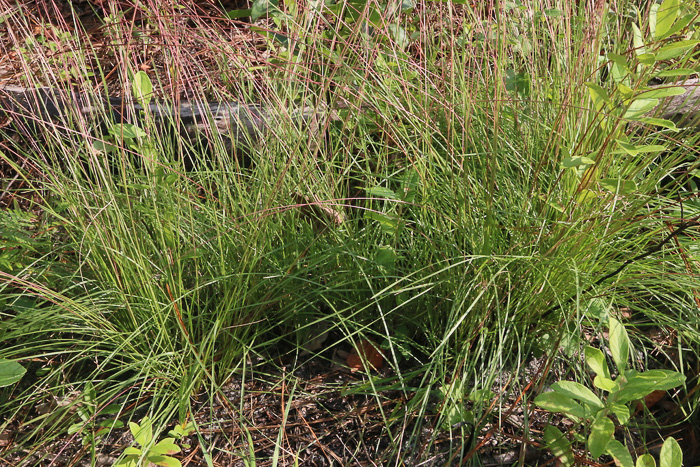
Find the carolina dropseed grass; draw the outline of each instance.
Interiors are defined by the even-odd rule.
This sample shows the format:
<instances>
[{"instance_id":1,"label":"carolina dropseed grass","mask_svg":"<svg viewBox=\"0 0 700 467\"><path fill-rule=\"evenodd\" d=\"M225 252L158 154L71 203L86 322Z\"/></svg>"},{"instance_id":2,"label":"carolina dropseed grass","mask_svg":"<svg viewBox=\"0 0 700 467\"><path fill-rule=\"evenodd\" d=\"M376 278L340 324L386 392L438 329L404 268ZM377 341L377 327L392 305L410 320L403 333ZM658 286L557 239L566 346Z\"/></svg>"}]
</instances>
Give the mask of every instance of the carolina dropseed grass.
<instances>
[{"instance_id":1,"label":"carolina dropseed grass","mask_svg":"<svg viewBox=\"0 0 700 467\"><path fill-rule=\"evenodd\" d=\"M75 12L61 20L57 3L45 2L48 12L37 17L22 6L8 6L3 47L19 84L130 98L138 71L148 74L155 102L254 102L270 112L263 137L240 140L216 128L213 118L195 137L176 133L177 115L170 124L155 123L147 111L134 138L104 114L87 116L72 107L61 121L36 121L38 132L30 140L6 126L0 156L24 180L23 190L6 193L8 213L23 208L37 214L32 223L16 224L31 234L8 236L8 248L0 253L0 358L16 360L30 369L21 382L2 390L0 432L18 430L7 453L37 459L73 424L87 381L95 386L99 407L119 403L124 422L149 416L159 433L210 403L212 427L227 384L240 380L240 406L226 408L240 428L226 446L216 446L197 419L202 453L286 463L302 458L305 446L288 441L282 429L266 455L251 447L254 421L243 406L246 384L278 364L284 427L296 397L308 396L294 370L313 360L337 365L336 347L353 348L369 338L382 351L386 366L346 392L368 394L379 404L386 444L363 448L387 464L420 463L442 452L443 460L480 462L480 447L497 435L498 421L520 413L524 440L538 439L529 431L530 395L541 390L551 369L565 362L571 378L586 378L577 350L594 339L607 312L624 317L641 350L667 345L657 365L685 365L698 349L696 227L656 248L673 230L699 214L696 196L677 168L694 169L696 136L602 115L584 83L595 83L613 95L611 52L634 62L632 22L647 27L648 12L622 0L593 12L568 0L553 0L545 6L496 1L492 9L445 3L286 3L278 6L255 1L252 14L265 4L271 9L251 26L201 2L181 4L148 0L127 12L110 0L93 14L100 27L88 33ZM690 373L681 404L687 418L696 417L695 375ZM664 151L630 153L619 149L626 138L633 145L664 145ZM384 410L385 391L401 392L402 407ZM640 72L629 77L632 90L647 85L651 75ZM671 69L689 67L690 52L663 65ZM659 328L669 339L657 342L645 330ZM309 342L327 331L329 338L309 352ZM295 117L301 108L313 109L313 118L302 121ZM695 21L678 34L696 37ZM360 450L336 462L359 462ZM51 411L35 409L54 400Z\"/></svg>"}]
</instances>

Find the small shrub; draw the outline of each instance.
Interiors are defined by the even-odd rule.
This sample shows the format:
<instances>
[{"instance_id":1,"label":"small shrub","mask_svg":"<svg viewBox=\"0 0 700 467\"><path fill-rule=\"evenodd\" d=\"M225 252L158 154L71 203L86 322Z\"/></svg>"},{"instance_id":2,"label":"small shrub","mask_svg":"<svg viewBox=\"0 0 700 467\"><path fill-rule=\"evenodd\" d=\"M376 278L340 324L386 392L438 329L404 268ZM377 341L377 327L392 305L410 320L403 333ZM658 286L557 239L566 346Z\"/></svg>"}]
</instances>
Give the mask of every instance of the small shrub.
<instances>
[{"instance_id":1,"label":"small shrub","mask_svg":"<svg viewBox=\"0 0 700 467\"><path fill-rule=\"evenodd\" d=\"M609 349L618 371L617 377L613 380L602 350L588 346L584 349L586 362L595 375L593 385L600 390L609 394L602 398L579 382L563 381L552 384L552 391L539 395L534 402L540 407L549 411L562 414L580 425L580 433L588 434L585 438L579 434L574 434L574 438L580 443L584 443L592 458L596 459L605 454L612 456L618 465L625 467L634 465L628 449L619 441L613 438L616 426L612 415L616 418L619 425L625 426L631 418L632 404L655 391L663 391L682 385L686 377L680 373L669 370L650 370L641 372L627 368L631 345L624 325L611 316L609 322ZM573 465L574 458L571 445L561 431L549 425L545 431L545 441L552 453L565 465ZM664 443L661 466L681 466L682 455L676 441L671 438ZM646 455L640 457L637 462L638 466L654 465L651 456Z\"/></svg>"}]
</instances>

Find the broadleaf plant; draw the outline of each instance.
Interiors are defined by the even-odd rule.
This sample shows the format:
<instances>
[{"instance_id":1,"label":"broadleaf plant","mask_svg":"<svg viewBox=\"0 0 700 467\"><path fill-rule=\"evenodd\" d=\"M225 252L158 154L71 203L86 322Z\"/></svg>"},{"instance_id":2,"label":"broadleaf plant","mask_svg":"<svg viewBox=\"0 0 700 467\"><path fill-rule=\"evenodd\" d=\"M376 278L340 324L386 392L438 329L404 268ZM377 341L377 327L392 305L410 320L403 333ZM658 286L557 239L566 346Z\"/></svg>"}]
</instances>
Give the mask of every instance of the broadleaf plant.
<instances>
[{"instance_id":1,"label":"broadleaf plant","mask_svg":"<svg viewBox=\"0 0 700 467\"><path fill-rule=\"evenodd\" d=\"M181 467L180 461L170 455L181 451L180 447L174 443L175 438L167 438L163 439L157 443L153 445L153 432L152 423L149 417L144 417L141 423L131 422L129 424L130 430L135 440L142 448L128 447L124 450L124 457L117 462L114 466L131 467L138 467L144 460L146 465L154 465L168 467Z\"/></svg>"},{"instance_id":2,"label":"broadleaf plant","mask_svg":"<svg viewBox=\"0 0 700 467\"><path fill-rule=\"evenodd\" d=\"M9 386L21 380L26 372L26 369L18 363L14 361L6 359L0 359L0 387Z\"/></svg>"},{"instance_id":3,"label":"broadleaf plant","mask_svg":"<svg viewBox=\"0 0 700 467\"><path fill-rule=\"evenodd\" d=\"M583 433L588 435L585 440L586 447L592 458L596 459L605 454L611 455L619 466L632 467L632 458L627 448L613 437L616 425L625 426L630 419L631 409L629 404L637 401L658 390L668 390L684 383L685 378L684 374L669 370L652 370L641 372L627 368L631 347L629 337L623 324L613 317L609 317L609 349L618 371L616 376L613 380L602 350L588 346L584 351L585 360L590 369L596 374L592 385L608 396L601 397L579 382L561 381L551 385L552 391L541 394L533 400L540 408L553 412L560 413L576 422L581 424ZM570 450L571 446L566 446L558 432L549 427L545 432L545 441L549 449L563 465L573 465L573 457ZM664 445L661 458L661 467L679 467L682 463L682 453L673 438L669 438ZM642 456L637 462L638 466L650 465L649 457Z\"/></svg>"}]
</instances>

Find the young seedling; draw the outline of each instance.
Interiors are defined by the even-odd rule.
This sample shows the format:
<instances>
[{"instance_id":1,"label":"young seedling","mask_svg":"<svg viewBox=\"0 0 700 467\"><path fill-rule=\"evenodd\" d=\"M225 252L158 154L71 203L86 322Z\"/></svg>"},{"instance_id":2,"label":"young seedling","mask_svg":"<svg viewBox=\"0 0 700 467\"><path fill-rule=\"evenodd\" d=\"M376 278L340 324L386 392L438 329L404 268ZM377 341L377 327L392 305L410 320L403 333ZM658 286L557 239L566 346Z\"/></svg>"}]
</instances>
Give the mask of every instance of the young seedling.
<instances>
[{"instance_id":1,"label":"young seedling","mask_svg":"<svg viewBox=\"0 0 700 467\"><path fill-rule=\"evenodd\" d=\"M545 410L561 414L581 425L581 432L588 437L573 435L577 440L585 444L592 458L596 459L605 454L612 456L620 467L630 467L634 465L629 450L619 441L613 438L616 426L613 415L620 426L626 426L631 416L632 404L655 391L664 391L684 384L685 376L680 373L669 370L651 370L640 372L627 368L631 345L624 325L610 316L609 321L609 349L618 371L617 377L613 379L602 350L588 346L584 351L586 363L595 374L593 385L601 391L609 394L602 398L582 384L570 381L561 381L551 385L552 391L539 395L533 402ZM573 465L574 458L571 446L563 433L549 425L545 431L545 441L548 447L564 466ZM661 455L661 467L680 467L682 463L682 454L674 438L668 438L664 444ZM653 458L647 454L637 460L636 467L655 466Z\"/></svg>"},{"instance_id":2,"label":"young seedling","mask_svg":"<svg viewBox=\"0 0 700 467\"><path fill-rule=\"evenodd\" d=\"M191 422L186 422L181 424L176 425L173 429L168 432L168 434L177 440L181 440L191 434L196 430L195 425ZM186 444L181 445L186 449L190 447L190 446Z\"/></svg>"},{"instance_id":3,"label":"young seedling","mask_svg":"<svg viewBox=\"0 0 700 467\"><path fill-rule=\"evenodd\" d=\"M116 463L115 466L128 467L137 467L143 464L170 467L181 467L180 461L169 455L180 452L180 447L174 444L175 438L166 438L153 445L153 436L152 423L148 416L144 418L140 424L133 422L129 423L130 431L141 448L133 447L126 448L124 452L125 456Z\"/></svg>"}]
</instances>

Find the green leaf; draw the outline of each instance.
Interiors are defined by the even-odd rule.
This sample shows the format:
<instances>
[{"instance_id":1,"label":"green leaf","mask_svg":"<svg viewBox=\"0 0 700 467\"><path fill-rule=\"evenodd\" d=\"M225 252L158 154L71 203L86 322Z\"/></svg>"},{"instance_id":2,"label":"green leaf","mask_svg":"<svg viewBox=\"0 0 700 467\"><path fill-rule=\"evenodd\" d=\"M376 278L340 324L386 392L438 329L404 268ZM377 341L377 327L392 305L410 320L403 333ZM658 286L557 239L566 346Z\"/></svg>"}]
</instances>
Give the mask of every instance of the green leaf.
<instances>
[{"instance_id":1,"label":"green leaf","mask_svg":"<svg viewBox=\"0 0 700 467\"><path fill-rule=\"evenodd\" d=\"M405 13L409 12L414 9L417 3L415 0L402 0L401 5L401 13Z\"/></svg>"},{"instance_id":2,"label":"green leaf","mask_svg":"<svg viewBox=\"0 0 700 467\"><path fill-rule=\"evenodd\" d=\"M195 426L193 422L186 422L188 423L178 424L170 431L176 433L176 438L181 438L190 434L196 430Z\"/></svg>"},{"instance_id":3,"label":"green leaf","mask_svg":"<svg viewBox=\"0 0 700 467\"><path fill-rule=\"evenodd\" d=\"M676 42L662 47L656 51L656 57L657 61L668 60L677 57L681 55L687 50L693 48L700 43L700 41L696 40L691 41L687 39L686 41Z\"/></svg>"},{"instance_id":4,"label":"green leaf","mask_svg":"<svg viewBox=\"0 0 700 467\"><path fill-rule=\"evenodd\" d=\"M365 188L365 191L370 195L374 197L392 199L398 199L398 197L393 190L385 187L379 186L374 186L376 187Z\"/></svg>"},{"instance_id":5,"label":"green leaf","mask_svg":"<svg viewBox=\"0 0 700 467\"><path fill-rule=\"evenodd\" d=\"M649 12L649 28L652 38L656 38L656 30L658 11L660 6L657 2L651 5Z\"/></svg>"},{"instance_id":6,"label":"green leaf","mask_svg":"<svg viewBox=\"0 0 700 467\"><path fill-rule=\"evenodd\" d=\"M628 142L620 140L616 140L616 141L624 151L621 151L629 154L635 157L638 153L636 146ZM615 151L616 154L620 151Z\"/></svg>"},{"instance_id":7,"label":"green leaf","mask_svg":"<svg viewBox=\"0 0 700 467\"><path fill-rule=\"evenodd\" d=\"M151 443L153 438L152 427L152 423L147 415L142 421L140 425L134 422L129 422L130 431L134 437L136 442L142 446L146 446Z\"/></svg>"},{"instance_id":8,"label":"green leaf","mask_svg":"<svg viewBox=\"0 0 700 467\"><path fill-rule=\"evenodd\" d=\"M610 375L608 367L603 352L599 349L590 346L586 346L584 350L584 354L585 358L587 364L595 374L610 379Z\"/></svg>"},{"instance_id":9,"label":"green leaf","mask_svg":"<svg viewBox=\"0 0 700 467\"><path fill-rule=\"evenodd\" d=\"M591 320L591 321L601 323L606 322L609 315L610 306L605 300L598 298L592 299L588 302L585 313L585 316Z\"/></svg>"},{"instance_id":10,"label":"green leaf","mask_svg":"<svg viewBox=\"0 0 700 467\"><path fill-rule=\"evenodd\" d=\"M658 40L667 36L669 31L675 22L679 12L678 4L678 0L664 0L659 9L656 16L656 31L654 31L654 38Z\"/></svg>"},{"instance_id":11,"label":"green leaf","mask_svg":"<svg viewBox=\"0 0 700 467\"><path fill-rule=\"evenodd\" d=\"M656 20L656 27L654 33L654 38L658 40L666 37L668 32L671 28L679 13L679 0L664 0L658 10Z\"/></svg>"},{"instance_id":12,"label":"green leaf","mask_svg":"<svg viewBox=\"0 0 700 467\"><path fill-rule=\"evenodd\" d=\"M147 107L149 104L153 94L153 88L152 83L147 73L143 71L140 71L135 74L132 83L132 91L137 102L143 107Z\"/></svg>"},{"instance_id":13,"label":"green leaf","mask_svg":"<svg viewBox=\"0 0 700 467\"><path fill-rule=\"evenodd\" d=\"M590 96L593 101L597 111L601 111L608 106L611 102L610 98L606 91L602 87L595 83L589 82L585 83L585 84L589 89Z\"/></svg>"},{"instance_id":14,"label":"green leaf","mask_svg":"<svg viewBox=\"0 0 700 467\"><path fill-rule=\"evenodd\" d=\"M628 67L628 61L626 56L614 53L607 53L606 56L607 59L623 68L627 69Z\"/></svg>"},{"instance_id":15,"label":"green leaf","mask_svg":"<svg viewBox=\"0 0 700 467\"><path fill-rule=\"evenodd\" d=\"M149 456L148 460L155 464L155 465L167 467L183 467L180 461L172 457L166 456L155 456L152 458Z\"/></svg>"},{"instance_id":16,"label":"green leaf","mask_svg":"<svg viewBox=\"0 0 700 467\"><path fill-rule=\"evenodd\" d=\"M612 404L610 408L612 412L616 415L621 426L625 426L630 418L630 408L626 404L617 402Z\"/></svg>"},{"instance_id":17,"label":"green leaf","mask_svg":"<svg viewBox=\"0 0 700 467\"><path fill-rule=\"evenodd\" d=\"M562 467L568 467L574 465L575 460L571 445L563 433L559 430L551 425L547 425L544 429L544 439L548 448L559 461Z\"/></svg>"},{"instance_id":18,"label":"green leaf","mask_svg":"<svg viewBox=\"0 0 700 467\"><path fill-rule=\"evenodd\" d=\"M254 0L252 5L251 14L251 20L254 22L260 18L280 11L277 7L278 1L276 0Z\"/></svg>"},{"instance_id":19,"label":"green leaf","mask_svg":"<svg viewBox=\"0 0 700 467\"><path fill-rule=\"evenodd\" d=\"M643 117L647 113L654 109L658 105L659 101L658 99L635 99L629 106L624 114L623 118L630 120L637 120Z\"/></svg>"},{"instance_id":20,"label":"green leaf","mask_svg":"<svg viewBox=\"0 0 700 467\"><path fill-rule=\"evenodd\" d=\"M696 14L690 13L677 20L670 30L666 33L666 37L669 37L675 34L688 27L696 18Z\"/></svg>"},{"instance_id":21,"label":"green leaf","mask_svg":"<svg viewBox=\"0 0 700 467\"><path fill-rule=\"evenodd\" d=\"M672 121L664 119L654 118L645 117L645 118L638 119L638 121L652 125L658 126L676 131L679 131L675 123ZM657 145L649 145L652 146L659 146Z\"/></svg>"},{"instance_id":22,"label":"green leaf","mask_svg":"<svg viewBox=\"0 0 700 467\"><path fill-rule=\"evenodd\" d=\"M142 450L138 448L130 446L130 447L125 448L124 453L125 455L129 456L133 456L140 457L142 454Z\"/></svg>"},{"instance_id":23,"label":"green leaf","mask_svg":"<svg viewBox=\"0 0 700 467\"><path fill-rule=\"evenodd\" d=\"M622 67L616 63L612 63L611 76L616 83L620 83L620 85L622 81L627 81L626 79L630 76L630 72L626 67Z\"/></svg>"},{"instance_id":24,"label":"green leaf","mask_svg":"<svg viewBox=\"0 0 700 467\"><path fill-rule=\"evenodd\" d=\"M102 415L107 415L114 414L118 413L121 409L121 405L117 404L111 404L109 405L108 405L100 411L101 416Z\"/></svg>"},{"instance_id":25,"label":"green leaf","mask_svg":"<svg viewBox=\"0 0 700 467\"><path fill-rule=\"evenodd\" d=\"M615 428L614 423L607 416L599 416L590 427L591 432L588 438L587 445L591 455L595 460L604 453L607 446L612 439Z\"/></svg>"},{"instance_id":26,"label":"green leaf","mask_svg":"<svg viewBox=\"0 0 700 467\"><path fill-rule=\"evenodd\" d=\"M26 372L25 368L14 360L0 359L0 387L8 386L20 381Z\"/></svg>"},{"instance_id":27,"label":"green leaf","mask_svg":"<svg viewBox=\"0 0 700 467\"><path fill-rule=\"evenodd\" d=\"M646 53L646 49L644 45L643 35L642 35L641 31L638 26L634 23L632 23L633 33L633 45L636 55L641 55Z\"/></svg>"},{"instance_id":28,"label":"green leaf","mask_svg":"<svg viewBox=\"0 0 700 467\"><path fill-rule=\"evenodd\" d=\"M133 139L146 137L147 135L142 129L135 125L131 124L116 124L109 128L108 132L112 135L120 140L125 139Z\"/></svg>"},{"instance_id":29,"label":"green leaf","mask_svg":"<svg viewBox=\"0 0 700 467\"><path fill-rule=\"evenodd\" d=\"M480 403L484 403L489 402L498 396L492 391L487 389L479 389L473 391L468 395L467 399L474 402Z\"/></svg>"},{"instance_id":30,"label":"green leaf","mask_svg":"<svg viewBox=\"0 0 700 467\"><path fill-rule=\"evenodd\" d=\"M689 68L680 68L678 69L672 69L664 70L660 72L655 74L654 76L659 77L669 77L688 76L697 73L697 71L693 69Z\"/></svg>"},{"instance_id":31,"label":"green leaf","mask_svg":"<svg viewBox=\"0 0 700 467\"><path fill-rule=\"evenodd\" d=\"M104 420L98 423L98 426L111 429L116 428L121 428L125 425L121 421L112 419L107 419L109 420Z\"/></svg>"},{"instance_id":32,"label":"green leaf","mask_svg":"<svg viewBox=\"0 0 700 467\"><path fill-rule=\"evenodd\" d=\"M283 34L273 31L268 28L260 27L251 25L250 30L262 36L269 40L275 41L284 47L288 47L289 43L289 37Z\"/></svg>"},{"instance_id":33,"label":"green leaf","mask_svg":"<svg viewBox=\"0 0 700 467\"><path fill-rule=\"evenodd\" d=\"M621 467L634 467L632 457L628 449L620 442L614 439L607 444L606 452L614 458L617 464Z\"/></svg>"},{"instance_id":34,"label":"green leaf","mask_svg":"<svg viewBox=\"0 0 700 467\"><path fill-rule=\"evenodd\" d=\"M251 17L252 9L237 9L235 10L231 10L226 13L226 16L230 19L238 19L247 17Z\"/></svg>"},{"instance_id":35,"label":"green leaf","mask_svg":"<svg viewBox=\"0 0 700 467\"><path fill-rule=\"evenodd\" d=\"M611 353L614 361L620 373L622 374L627 366L627 364L629 357L629 338L624 325L614 318L609 316L609 344Z\"/></svg>"},{"instance_id":36,"label":"green leaf","mask_svg":"<svg viewBox=\"0 0 700 467\"><path fill-rule=\"evenodd\" d=\"M613 193L623 195L628 195L636 192L638 187L635 182L631 180L614 179L608 178L599 180L599 183L602 188Z\"/></svg>"},{"instance_id":37,"label":"green leaf","mask_svg":"<svg viewBox=\"0 0 700 467\"><path fill-rule=\"evenodd\" d=\"M655 390L667 390L678 386L684 383L686 378L683 374L669 370L650 370L645 372L637 374L629 378L619 391L617 397L618 402L623 403L641 399Z\"/></svg>"},{"instance_id":38,"label":"green leaf","mask_svg":"<svg viewBox=\"0 0 700 467\"><path fill-rule=\"evenodd\" d=\"M589 389L577 382L567 381L561 381L551 385L552 389L573 399L579 400L591 407L598 409L604 408L603 402Z\"/></svg>"},{"instance_id":39,"label":"green leaf","mask_svg":"<svg viewBox=\"0 0 700 467\"><path fill-rule=\"evenodd\" d=\"M72 425L68 428L67 433L67 434L71 435L76 433L80 431L83 427L85 425L84 422L80 422Z\"/></svg>"},{"instance_id":40,"label":"green leaf","mask_svg":"<svg viewBox=\"0 0 700 467\"><path fill-rule=\"evenodd\" d=\"M468 410L465 406L460 403L450 403L448 407L444 409L442 428L448 430L457 423L474 423L475 419L474 413Z\"/></svg>"},{"instance_id":41,"label":"green leaf","mask_svg":"<svg viewBox=\"0 0 700 467\"><path fill-rule=\"evenodd\" d=\"M405 50L409 46L410 42L410 38L407 33L405 29L397 24L393 23L386 26L391 36L395 43L401 50Z\"/></svg>"},{"instance_id":42,"label":"green leaf","mask_svg":"<svg viewBox=\"0 0 700 467\"><path fill-rule=\"evenodd\" d=\"M154 454L167 455L176 453L180 451L180 447L174 443L174 438L165 438L159 442L149 450L149 454L153 453Z\"/></svg>"},{"instance_id":43,"label":"green leaf","mask_svg":"<svg viewBox=\"0 0 700 467\"><path fill-rule=\"evenodd\" d=\"M512 69L508 69L506 73L505 86L507 91L516 93L522 96L528 96L530 92L531 83L529 74L521 71L516 73L516 71Z\"/></svg>"},{"instance_id":44,"label":"green leaf","mask_svg":"<svg viewBox=\"0 0 700 467\"><path fill-rule=\"evenodd\" d=\"M113 152L117 150L117 146L113 144L103 141L99 140L95 140L93 143L93 148L97 151L107 153Z\"/></svg>"},{"instance_id":45,"label":"green leaf","mask_svg":"<svg viewBox=\"0 0 700 467\"><path fill-rule=\"evenodd\" d=\"M660 467L681 467L683 460L683 454L678 442L672 437L670 437L665 440L660 453Z\"/></svg>"},{"instance_id":46,"label":"green leaf","mask_svg":"<svg viewBox=\"0 0 700 467\"><path fill-rule=\"evenodd\" d=\"M581 166L586 166L595 164L595 160L589 158L584 156L579 157L568 157L563 160L560 166L565 169L570 168L577 168Z\"/></svg>"},{"instance_id":47,"label":"green leaf","mask_svg":"<svg viewBox=\"0 0 700 467\"><path fill-rule=\"evenodd\" d=\"M655 462L654 457L649 454L645 454L639 457L638 457L636 462L635 467L656 467L656 463Z\"/></svg>"},{"instance_id":48,"label":"green leaf","mask_svg":"<svg viewBox=\"0 0 700 467\"><path fill-rule=\"evenodd\" d=\"M114 464L114 467L138 467L138 457L129 456L121 459Z\"/></svg>"},{"instance_id":49,"label":"green leaf","mask_svg":"<svg viewBox=\"0 0 700 467\"><path fill-rule=\"evenodd\" d=\"M618 83L617 87L619 93L624 100L627 100L632 98L634 94L634 91L628 86L622 83Z\"/></svg>"},{"instance_id":50,"label":"green leaf","mask_svg":"<svg viewBox=\"0 0 700 467\"><path fill-rule=\"evenodd\" d=\"M389 272L393 271L398 256L393 248L389 246L381 246L377 248L377 252L375 256L375 260L378 265L386 268Z\"/></svg>"},{"instance_id":51,"label":"green leaf","mask_svg":"<svg viewBox=\"0 0 700 467\"><path fill-rule=\"evenodd\" d=\"M569 416L579 418L589 418L592 416L592 412L586 409L571 398L565 395L555 391L551 391L539 395L534 399L535 404L542 408L551 412L560 413Z\"/></svg>"},{"instance_id":52,"label":"green leaf","mask_svg":"<svg viewBox=\"0 0 700 467\"><path fill-rule=\"evenodd\" d=\"M645 53L637 56L638 61L642 64L644 65L651 66L655 64L657 60L657 57L652 53Z\"/></svg>"},{"instance_id":53,"label":"green leaf","mask_svg":"<svg viewBox=\"0 0 700 467\"><path fill-rule=\"evenodd\" d=\"M665 146L661 145L642 145L636 147L636 151L641 154L642 153L647 153L662 152L667 149L666 148Z\"/></svg>"},{"instance_id":54,"label":"green leaf","mask_svg":"<svg viewBox=\"0 0 700 467\"><path fill-rule=\"evenodd\" d=\"M399 227L399 219L395 217L382 213L374 211L365 211L363 218L373 220L378 222L383 232L390 235L394 235Z\"/></svg>"},{"instance_id":55,"label":"green leaf","mask_svg":"<svg viewBox=\"0 0 700 467\"><path fill-rule=\"evenodd\" d=\"M608 392L615 392L619 390L619 384L611 379L598 375L594 378L593 385L598 388L604 390Z\"/></svg>"},{"instance_id":56,"label":"green leaf","mask_svg":"<svg viewBox=\"0 0 700 467\"><path fill-rule=\"evenodd\" d=\"M683 87L679 86L672 86L674 87L669 87L653 89L640 93L637 97L646 98L644 99L653 98L662 98L680 95L684 94L687 90Z\"/></svg>"}]
</instances>

